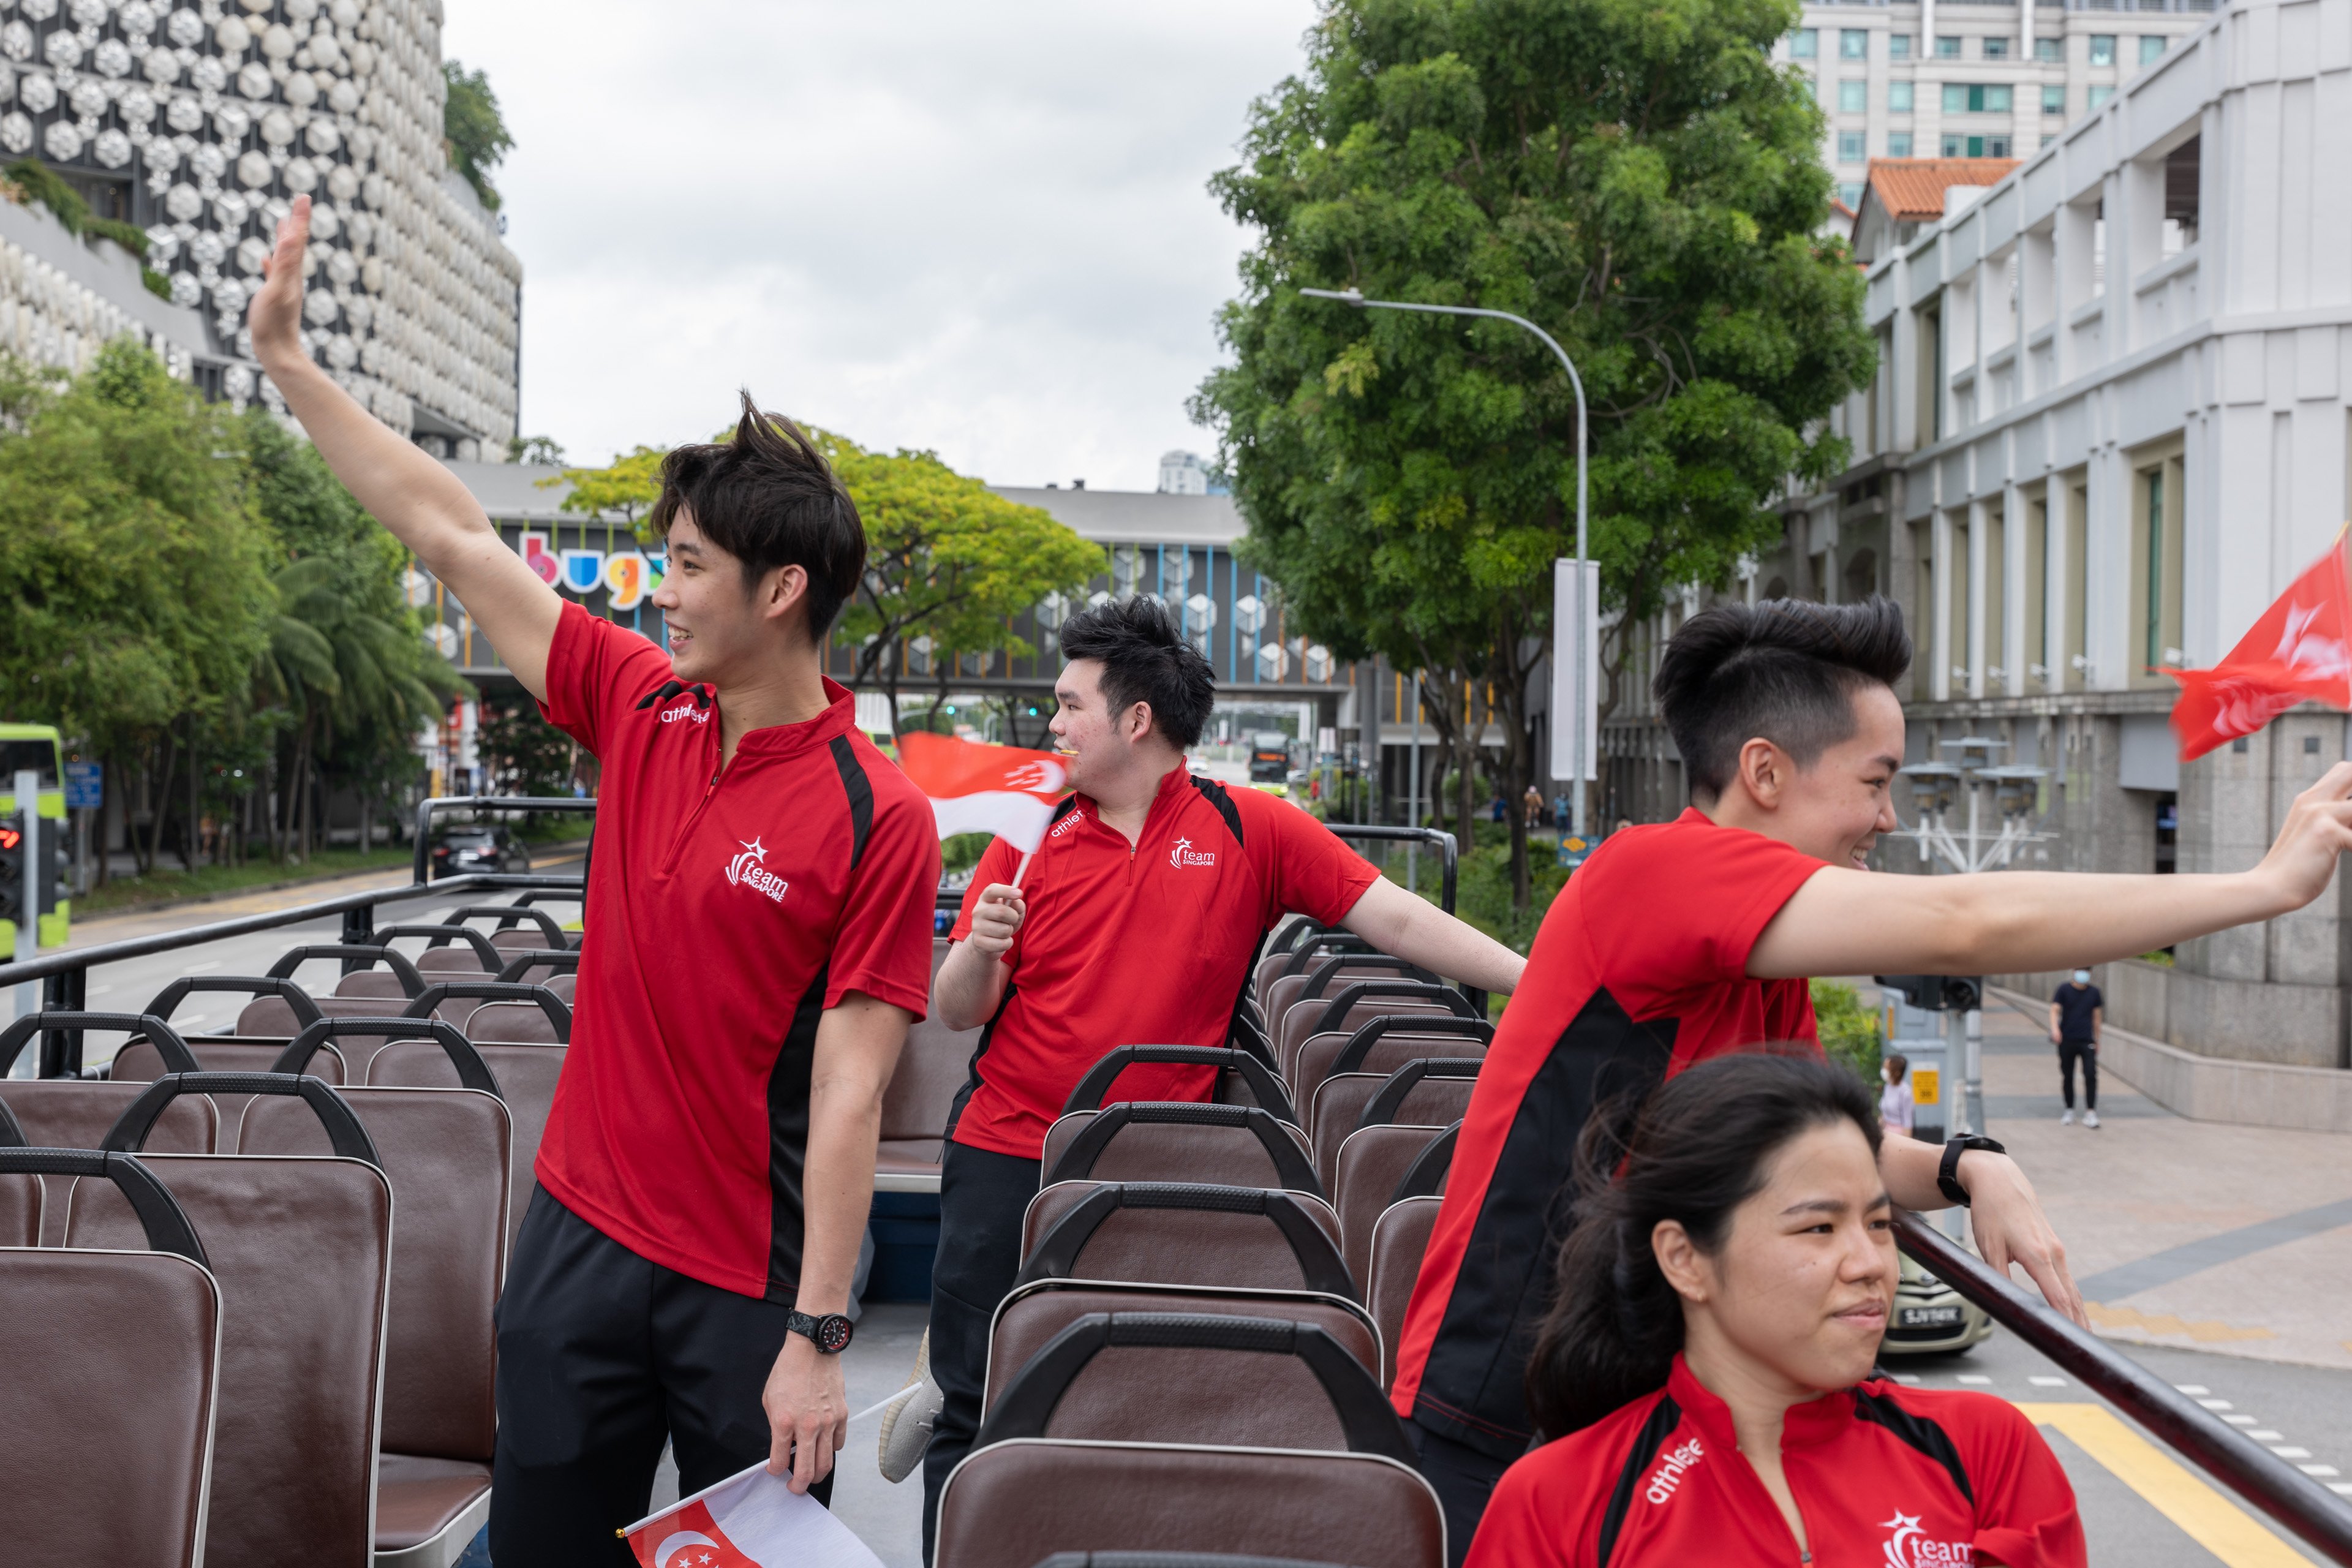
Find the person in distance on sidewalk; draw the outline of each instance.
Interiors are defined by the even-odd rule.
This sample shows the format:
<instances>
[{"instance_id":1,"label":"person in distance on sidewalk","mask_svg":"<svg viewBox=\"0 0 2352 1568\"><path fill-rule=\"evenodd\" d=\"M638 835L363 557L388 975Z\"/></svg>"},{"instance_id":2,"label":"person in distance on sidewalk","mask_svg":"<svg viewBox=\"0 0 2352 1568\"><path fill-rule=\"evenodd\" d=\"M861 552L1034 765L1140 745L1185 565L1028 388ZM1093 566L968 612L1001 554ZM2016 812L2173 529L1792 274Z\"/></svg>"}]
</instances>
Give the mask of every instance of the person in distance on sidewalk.
<instances>
[{"instance_id":1,"label":"person in distance on sidewalk","mask_svg":"<svg viewBox=\"0 0 2352 1568\"><path fill-rule=\"evenodd\" d=\"M2050 1006L2050 1037L2058 1052L2064 1107L2061 1124L2074 1123L2075 1062L2082 1065L2085 1109L2084 1125L2095 1130L2099 1125L2096 1110L2098 1084L2096 1054L2103 1028L2104 997L2087 968L2078 968L2053 994Z\"/></svg>"},{"instance_id":2,"label":"person in distance on sidewalk","mask_svg":"<svg viewBox=\"0 0 2352 1568\"><path fill-rule=\"evenodd\" d=\"M824 1499L849 1415L838 1353L849 1342L848 1294L868 1211L883 1093L911 1021L925 1010L940 855L929 804L856 727L852 696L821 673L824 632L862 574L866 542L853 500L804 435L745 397L732 440L671 451L652 521L667 536L668 574L656 594L668 649L559 598L499 534L456 476L369 414L308 356L299 340L310 202L298 195L250 310L255 351L289 408L341 481L459 600L546 714L601 761L600 817L571 1041L499 1308L496 1451L488 1536L499 1568L633 1563L616 1531L644 1513L666 1438L688 1494L759 1463Z\"/></svg>"},{"instance_id":3,"label":"person in distance on sidewalk","mask_svg":"<svg viewBox=\"0 0 2352 1568\"><path fill-rule=\"evenodd\" d=\"M1083 1074L1119 1044L1223 1046L1263 934L1289 910L1348 927L1379 949L1454 980L1499 993L1516 986L1526 961L1385 878L1303 810L1255 789L1233 789L1189 771L1184 752L1197 742L1215 700L1212 669L1163 605L1138 595L1074 616L1061 632L1065 658L1051 728L1074 788L1025 869L1006 840L993 841L975 871L934 989L934 1015L952 1028L987 1027L951 1117L941 1185L941 1243L934 1274L929 1363L944 1398L925 1458L925 1547L929 1557L941 1488L977 1433L992 1317L1018 1273L1023 1213L1038 1190L1043 1139ZM1121 1077L1120 1099L1202 1100L1214 1089L1213 1068L1141 1065Z\"/></svg>"}]
</instances>

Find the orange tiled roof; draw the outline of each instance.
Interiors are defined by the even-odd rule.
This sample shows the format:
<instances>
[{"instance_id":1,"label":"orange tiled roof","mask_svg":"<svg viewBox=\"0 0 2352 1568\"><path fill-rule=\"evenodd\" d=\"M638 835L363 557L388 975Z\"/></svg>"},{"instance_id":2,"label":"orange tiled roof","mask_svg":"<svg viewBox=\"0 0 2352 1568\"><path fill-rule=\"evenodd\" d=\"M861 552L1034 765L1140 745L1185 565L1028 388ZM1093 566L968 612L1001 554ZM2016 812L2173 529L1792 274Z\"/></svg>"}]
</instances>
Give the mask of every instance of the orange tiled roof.
<instances>
[{"instance_id":1,"label":"orange tiled roof","mask_svg":"<svg viewBox=\"0 0 2352 1568\"><path fill-rule=\"evenodd\" d=\"M1945 189L1954 185L1991 186L2017 166L2020 160L2002 158L1920 158L1913 159L1872 159L1868 170L1868 184L1892 219L1900 222L1931 220L1943 216Z\"/></svg>"}]
</instances>

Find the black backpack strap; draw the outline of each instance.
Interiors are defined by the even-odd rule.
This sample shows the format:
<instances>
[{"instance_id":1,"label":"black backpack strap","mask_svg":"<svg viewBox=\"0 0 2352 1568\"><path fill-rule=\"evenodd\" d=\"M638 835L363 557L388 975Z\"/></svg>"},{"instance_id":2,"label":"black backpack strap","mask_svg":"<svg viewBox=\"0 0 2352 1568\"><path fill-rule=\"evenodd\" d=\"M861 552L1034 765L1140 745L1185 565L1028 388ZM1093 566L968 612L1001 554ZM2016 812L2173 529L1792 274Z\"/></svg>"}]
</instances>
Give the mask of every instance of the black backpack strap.
<instances>
[{"instance_id":1,"label":"black backpack strap","mask_svg":"<svg viewBox=\"0 0 2352 1568\"><path fill-rule=\"evenodd\" d=\"M1606 1568L1635 1494L1649 1467L1681 1422L1682 1413L1671 1395L1663 1395L1636 1435L1614 1486L1601 1522L1596 1557L1596 1568Z\"/></svg>"},{"instance_id":2,"label":"black backpack strap","mask_svg":"<svg viewBox=\"0 0 2352 1568\"><path fill-rule=\"evenodd\" d=\"M1948 1433L1935 1421L1903 1407L1888 1395L1874 1394L1858 1387L1853 1391L1855 1419L1881 1426L1915 1450L1939 1464L1949 1475L1960 1495L1973 1506L1973 1489L1959 1452Z\"/></svg>"},{"instance_id":3,"label":"black backpack strap","mask_svg":"<svg viewBox=\"0 0 2352 1568\"><path fill-rule=\"evenodd\" d=\"M872 826L874 797L871 784L848 736L834 736L829 747L845 789L853 828L851 866L854 871L861 862Z\"/></svg>"},{"instance_id":4,"label":"black backpack strap","mask_svg":"<svg viewBox=\"0 0 2352 1568\"><path fill-rule=\"evenodd\" d=\"M1244 844L1244 829L1240 811L1223 784L1198 773L1188 773L1190 782L1216 810L1224 822L1237 847Z\"/></svg>"}]
</instances>

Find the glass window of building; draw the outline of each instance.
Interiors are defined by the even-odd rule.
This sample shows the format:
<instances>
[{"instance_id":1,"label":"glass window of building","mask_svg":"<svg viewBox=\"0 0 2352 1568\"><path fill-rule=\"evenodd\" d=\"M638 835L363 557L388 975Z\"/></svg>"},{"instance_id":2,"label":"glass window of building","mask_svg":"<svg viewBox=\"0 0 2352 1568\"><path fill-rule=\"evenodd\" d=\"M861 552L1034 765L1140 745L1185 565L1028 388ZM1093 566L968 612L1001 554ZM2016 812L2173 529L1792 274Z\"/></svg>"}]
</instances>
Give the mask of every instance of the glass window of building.
<instances>
[{"instance_id":1,"label":"glass window of building","mask_svg":"<svg viewBox=\"0 0 2352 1568\"><path fill-rule=\"evenodd\" d=\"M1910 132L1895 132L1888 134L1886 142L1887 155L1891 158L1907 158L1913 155L1913 137Z\"/></svg>"},{"instance_id":2,"label":"glass window of building","mask_svg":"<svg viewBox=\"0 0 2352 1568\"><path fill-rule=\"evenodd\" d=\"M2063 60L2063 40L2057 37L2042 37L2035 40L2035 58L2042 63L2061 64Z\"/></svg>"},{"instance_id":3,"label":"glass window of building","mask_svg":"<svg viewBox=\"0 0 2352 1568\"><path fill-rule=\"evenodd\" d=\"M2088 88L2087 107L2094 111L2098 109L2111 97L2114 90L2113 86L2095 85Z\"/></svg>"},{"instance_id":4,"label":"glass window of building","mask_svg":"<svg viewBox=\"0 0 2352 1568\"><path fill-rule=\"evenodd\" d=\"M1893 60L1907 60L1913 57L1913 37L1908 35L1890 34L1888 40L1888 59Z\"/></svg>"},{"instance_id":5,"label":"glass window of building","mask_svg":"<svg viewBox=\"0 0 2352 1568\"><path fill-rule=\"evenodd\" d=\"M1840 37L1840 57L1848 59L1863 59L1867 58L1869 34L1865 29L1841 29Z\"/></svg>"},{"instance_id":6,"label":"glass window of building","mask_svg":"<svg viewBox=\"0 0 2352 1568\"><path fill-rule=\"evenodd\" d=\"M1858 210L1864 187L1861 182L1846 182L1838 185L1839 198L1849 210Z\"/></svg>"},{"instance_id":7,"label":"glass window of building","mask_svg":"<svg viewBox=\"0 0 2352 1568\"><path fill-rule=\"evenodd\" d=\"M1818 56L1818 31L1812 28L1804 28L1795 31L1791 37L1790 53L1791 58L1812 58Z\"/></svg>"},{"instance_id":8,"label":"glass window of building","mask_svg":"<svg viewBox=\"0 0 2352 1568\"><path fill-rule=\"evenodd\" d=\"M1948 158L2008 158L2011 154L2011 140L2006 136L1945 134L1941 140L1941 155Z\"/></svg>"},{"instance_id":9,"label":"glass window of building","mask_svg":"<svg viewBox=\"0 0 2352 1568\"><path fill-rule=\"evenodd\" d=\"M1947 83L1942 89L1942 110L1945 114L1969 113L2009 112L2012 106L2012 89L2008 84L1970 84Z\"/></svg>"},{"instance_id":10,"label":"glass window of building","mask_svg":"<svg viewBox=\"0 0 2352 1568\"><path fill-rule=\"evenodd\" d=\"M1989 59L2005 59L2010 58L2010 39L2005 37L1987 37L1981 40L1982 58Z\"/></svg>"},{"instance_id":11,"label":"glass window of building","mask_svg":"<svg viewBox=\"0 0 2352 1568\"><path fill-rule=\"evenodd\" d=\"M1842 163L1859 163L1865 160L1865 132L1839 132L1837 140L1838 160Z\"/></svg>"},{"instance_id":12,"label":"glass window of building","mask_svg":"<svg viewBox=\"0 0 2352 1568\"><path fill-rule=\"evenodd\" d=\"M1956 36L1937 36L1935 39L1934 56L1938 58L1958 58L1961 55L1962 39Z\"/></svg>"},{"instance_id":13,"label":"glass window of building","mask_svg":"<svg viewBox=\"0 0 2352 1568\"><path fill-rule=\"evenodd\" d=\"M2112 35L2093 35L2090 39L2089 64L2094 67L2112 67L2116 62L2116 37Z\"/></svg>"},{"instance_id":14,"label":"glass window of building","mask_svg":"<svg viewBox=\"0 0 2352 1568\"><path fill-rule=\"evenodd\" d=\"M2163 56L2168 47L2168 38L2163 36L2142 36L2138 40L2138 61L2143 66L2152 63Z\"/></svg>"},{"instance_id":15,"label":"glass window of building","mask_svg":"<svg viewBox=\"0 0 2352 1568\"><path fill-rule=\"evenodd\" d=\"M2064 116L2066 89L2063 84L2045 84L2042 89L2042 112L2047 116Z\"/></svg>"},{"instance_id":16,"label":"glass window of building","mask_svg":"<svg viewBox=\"0 0 2352 1568\"><path fill-rule=\"evenodd\" d=\"M1915 83L1906 80L1898 80L1888 83L1888 109L1891 113L1908 113L1914 110Z\"/></svg>"},{"instance_id":17,"label":"glass window of building","mask_svg":"<svg viewBox=\"0 0 2352 1568\"><path fill-rule=\"evenodd\" d=\"M1866 80L1863 79L1845 79L1839 83L1839 110L1843 112L1858 113L1866 112Z\"/></svg>"}]
</instances>

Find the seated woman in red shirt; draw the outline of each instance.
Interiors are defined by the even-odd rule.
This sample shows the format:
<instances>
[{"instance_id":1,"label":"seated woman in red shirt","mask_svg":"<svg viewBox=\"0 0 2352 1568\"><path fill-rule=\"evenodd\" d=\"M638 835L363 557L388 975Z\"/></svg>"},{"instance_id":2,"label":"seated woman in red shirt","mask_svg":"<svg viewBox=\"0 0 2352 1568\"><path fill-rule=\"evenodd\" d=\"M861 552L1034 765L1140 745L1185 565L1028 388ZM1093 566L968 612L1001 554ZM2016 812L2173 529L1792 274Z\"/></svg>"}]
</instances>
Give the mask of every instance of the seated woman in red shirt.
<instances>
[{"instance_id":1,"label":"seated woman in red shirt","mask_svg":"<svg viewBox=\"0 0 2352 1568\"><path fill-rule=\"evenodd\" d=\"M1668 1080L1640 1105L1594 1115L1581 1142L1578 1222L1561 1249L1554 1304L1541 1327L1528 1378L1528 1406L1550 1441L1519 1459L1500 1479L1468 1555L1469 1568L1648 1568L1663 1564L1860 1564L1893 1568L1999 1563L2012 1568L2083 1568L2086 1548L2069 1481L2036 1428L2009 1403L1990 1394L1912 1389L1870 1377L1898 1279L1889 1204L1876 1159L1879 1126L1869 1089L1843 1068L1817 1058L1758 1053L1716 1058Z\"/></svg>"}]
</instances>

